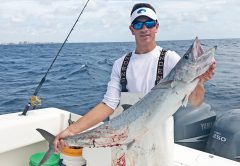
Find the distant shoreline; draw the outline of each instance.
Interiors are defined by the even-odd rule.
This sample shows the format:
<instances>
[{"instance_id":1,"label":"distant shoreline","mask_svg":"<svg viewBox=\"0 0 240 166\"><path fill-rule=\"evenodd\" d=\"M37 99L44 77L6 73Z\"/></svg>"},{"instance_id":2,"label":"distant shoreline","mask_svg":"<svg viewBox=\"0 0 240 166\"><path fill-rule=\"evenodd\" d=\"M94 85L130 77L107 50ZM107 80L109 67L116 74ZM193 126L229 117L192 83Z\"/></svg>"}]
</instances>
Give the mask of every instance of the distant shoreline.
<instances>
[{"instance_id":1,"label":"distant shoreline","mask_svg":"<svg viewBox=\"0 0 240 166\"><path fill-rule=\"evenodd\" d=\"M32 45L49 44L63 44L60 42L34 42L22 41L20 42L12 42L0 43L0 45ZM132 43L135 41L122 41L116 42L112 41L106 42L99 42L95 41L97 42L70 42L66 44L89 44L94 43L92 44L97 43ZM161 42L178 41L190 41L194 39L177 39L175 40L160 40L156 42ZM211 39L205 39L201 38L201 40L239 40L240 38L227 38Z\"/></svg>"}]
</instances>

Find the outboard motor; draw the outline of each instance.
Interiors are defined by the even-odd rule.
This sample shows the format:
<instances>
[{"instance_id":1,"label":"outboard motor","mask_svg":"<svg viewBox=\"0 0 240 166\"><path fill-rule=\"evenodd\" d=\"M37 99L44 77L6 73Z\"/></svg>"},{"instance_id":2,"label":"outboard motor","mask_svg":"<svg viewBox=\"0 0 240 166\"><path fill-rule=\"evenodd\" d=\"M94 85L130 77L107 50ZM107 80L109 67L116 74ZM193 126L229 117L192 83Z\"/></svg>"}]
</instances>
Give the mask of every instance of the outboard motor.
<instances>
[{"instance_id":1,"label":"outboard motor","mask_svg":"<svg viewBox=\"0 0 240 166\"><path fill-rule=\"evenodd\" d=\"M207 142L206 151L213 154L230 159L237 161L240 161L240 109L235 109L233 110L227 111L227 112L223 114L218 118L217 119L210 134L209 138Z\"/></svg>"},{"instance_id":2,"label":"outboard motor","mask_svg":"<svg viewBox=\"0 0 240 166\"><path fill-rule=\"evenodd\" d=\"M193 107L189 105L185 108L183 107L178 110L174 115L174 139L175 143L185 146L203 151L205 151L207 140L214 122L215 122L216 117L216 113L212 110L211 111L211 107L209 104L203 103L202 105L196 108Z\"/></svg>"}]
</instances>

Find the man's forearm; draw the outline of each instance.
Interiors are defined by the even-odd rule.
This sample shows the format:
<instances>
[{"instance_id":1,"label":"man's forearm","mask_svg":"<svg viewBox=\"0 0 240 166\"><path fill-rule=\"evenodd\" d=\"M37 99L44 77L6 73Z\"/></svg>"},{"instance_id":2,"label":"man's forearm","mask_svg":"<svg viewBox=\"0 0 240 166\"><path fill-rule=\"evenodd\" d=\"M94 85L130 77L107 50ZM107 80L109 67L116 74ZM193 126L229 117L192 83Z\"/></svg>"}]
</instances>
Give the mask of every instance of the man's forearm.
<instances>
[{"instance_id":1,"label":"man's forearm","mask_svg":"<svg viewBox=\"0 0 240 166\"><path fill-rule=\"evenodd\" d=\"M76 134L81 132L92 127L97 124L101 122L105 119L114 112L113 111L110 107L109 107L103 103L101 103L95 106L95 107L82 117L79 119L74 123L68 127L68 131L69 129L71 133Z\"/></svg>"},{"instance_id":2,"label":"man's forearm","mask_svg":"<svg viewBox=\"0 0 240 166\"><path fill-rule=\"evenodd\" d=\"M201 105L203 103L204 99L205 91L204 84L200 83L198 83L195 89L191 94L189 97L189 102L191 105L196 107Z\"/></svg>"},{"instance_id":3,"label":"man's forearm","mask_svg":"<svg viewBox=\"0 0 240 166\"><path fill-rule=\"evenodd\" d=\"M200 76L197 78L199 78L199 82L195 89L191 94L189 97L189 103L193 106L198 106L202 104L204 100L205 91L204 84L213 77L213 76L215 72L216 64L215 59L213 59L213 63L212 64L207 71Z\"/></svg>"}]
</instances>

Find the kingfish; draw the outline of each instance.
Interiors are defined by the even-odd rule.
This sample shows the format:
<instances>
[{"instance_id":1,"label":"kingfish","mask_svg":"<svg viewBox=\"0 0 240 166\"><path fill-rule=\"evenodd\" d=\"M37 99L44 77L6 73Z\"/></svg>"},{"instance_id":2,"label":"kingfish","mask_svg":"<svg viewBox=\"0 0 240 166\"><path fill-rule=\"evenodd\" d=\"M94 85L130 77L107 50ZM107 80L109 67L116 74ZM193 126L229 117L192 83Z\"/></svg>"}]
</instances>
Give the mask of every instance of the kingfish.
<instances>
[{"instance_id":1,"label":"kingfish","mask_svg":"<svg viewBox=\"0 0 240 166\"><path fill-rule=\"evenodd\" d=\"M211 65L213 61L216 50L216 46L204 52L197 37L191 46L167 76L163 79L147 94L135 104L124 111L123 113L98 127L82 133L67 137L63 139L69 146L97 148L98 147L114 147L123 145L127 145L127 147L131 147L135 142L160 123L166 121L166 119L173 115L181 106L185 106L188 102L189 95L193 92L199 81L198 77L207 71ZM43 165L45 162L54 151L53 143L55 136L42 129L37 129L40 133L49 143L49 150L41 161L39 165Z\"/></svg>"}]
</instances>

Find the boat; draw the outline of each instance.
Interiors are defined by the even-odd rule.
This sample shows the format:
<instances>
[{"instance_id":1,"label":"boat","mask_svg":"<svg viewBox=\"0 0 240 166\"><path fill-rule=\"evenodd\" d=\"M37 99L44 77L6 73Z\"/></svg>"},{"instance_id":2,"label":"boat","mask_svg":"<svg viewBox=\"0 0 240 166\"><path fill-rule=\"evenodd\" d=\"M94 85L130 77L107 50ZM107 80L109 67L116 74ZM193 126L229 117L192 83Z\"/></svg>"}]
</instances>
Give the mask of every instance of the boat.
<instances>
[{"instance_id":1,"label":"boat","mask_svg":"<svg viewBox=\"0 0 240 166\"><path fill-rule=\"evenodd\" d=\"M45 152L48 148L48 144L44 139L36 130L37 128L41 128L46 130L54 134L58 133L68 126L68 122L70 113L73 121L81 117L81 115L74 114L66 110L62 110L57 108L45 108L43 109L39 109L33 110L28 112L27 116L22 116L20 112L0 115L0 131L1 135L0 140L0 166L25 166L29 165L29 159L31 155L40 152L44 151ZM172 152L174 157L174 166L211 166L215 165L220 166L240 166L240 163L236 161L230 159L205 152L189 147L181 145L178 143L174 143L174 151ZM86 160L88 166L111 166L111 148L83 148L83 156Z\"/></svg>"}]
</instances>

